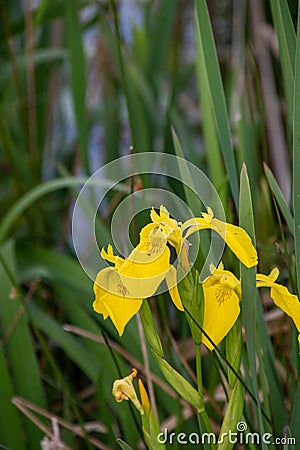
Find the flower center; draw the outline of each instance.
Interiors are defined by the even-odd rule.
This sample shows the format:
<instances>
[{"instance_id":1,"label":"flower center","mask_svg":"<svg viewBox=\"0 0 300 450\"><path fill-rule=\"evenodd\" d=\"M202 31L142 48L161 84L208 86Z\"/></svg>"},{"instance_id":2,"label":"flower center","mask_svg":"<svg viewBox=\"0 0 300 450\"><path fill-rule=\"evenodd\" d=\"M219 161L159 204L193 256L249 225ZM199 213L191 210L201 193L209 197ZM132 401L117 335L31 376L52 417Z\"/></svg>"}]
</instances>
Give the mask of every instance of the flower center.
<instances>
[{"instance_id":1,"label":"flower center","mask_svg":"<svg viewBox=\"0 0 300 450\"><path fill-rule=\"evenodd\" d=\"M216 290L216 297L219 304L219 306L226 301L230 300L231 297L233 293L232 289L228 286L224 285L218 285L218 286Z\"/></svg>"},{"instance_id":2,"label":"flower center","mask_svg":"<svg viewBox=\"0 0 300 450\"><path fill-rule=\"evenodd\" d=\"M166 236L164 232L161 228L159 228L152 231L151 232L149 236L149 240L151 244L151 249L150 254L153 254L162 253L166 245Z\"/></svg>"}]
</instances>

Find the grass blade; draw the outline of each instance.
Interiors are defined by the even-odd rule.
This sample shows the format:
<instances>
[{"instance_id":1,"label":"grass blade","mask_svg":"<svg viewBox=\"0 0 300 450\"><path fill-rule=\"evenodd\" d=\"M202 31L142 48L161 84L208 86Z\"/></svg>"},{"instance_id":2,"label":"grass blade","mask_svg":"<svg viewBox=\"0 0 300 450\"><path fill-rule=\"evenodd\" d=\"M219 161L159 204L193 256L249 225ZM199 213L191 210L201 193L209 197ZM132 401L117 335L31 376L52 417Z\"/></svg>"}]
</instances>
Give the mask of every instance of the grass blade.
<instances>
[{"instance_id":1,"label":"grass blade","mask_svg":"<svg viewBox=\"0 0 300 450\"><path fill-rule=\"evenodd\" d=\"M283 216L288 226L291 233L294 234L294 220L288 205L278 184L274 176L269 168L265 162L264 164L264 168L266 176L267 179L271 190L274 195Z\"/></svg>"},{"instance_id":2,"label":"grass blade","mask_svg":"<svg viewBox=\"0 0 300 450\"><path fill-rule=\"evenodd\" d=\"M117 439L117 442L122 449L123 450L133 450L132 447L130 447L127 443L120 439Z\"/></svg>"},{"instance_id":3,"label":"grass blade","mask_svg":"<svg viewBox=\"0 0 300 450\"><path fill-rule=\"evenodd\" d=\"M293 126L293 197L294 221L295 254L296 268L298 291L300 293L300 275L299 277L300 269L300 179L299 175L300 171L300 7L298 10L298 19L296 51L295 79L294 90L294 103Z\"/></svg>"},{"instance_id":4,"label":"grass blade","mask_svg":"<svg viewBox=\"0 0 300 450\"><path fill-rule=\"evenodd\" d=\"M289 122L292 123L293 109L293 96L294 76L295 64L296 42L296 36L287 0L279 0L277 1L271 1L270 4L279 46L279 53L284 82L285 92L288 108Z\"/></svg>"},{"instance_id":5,"label":"grass blade","mask_svg":"<svg viewBox=\"0 0 300 450\"><path fill-rule=\"evenodd\" d=\"M245 327L246 343L252 383L252 390L255 396L258 415L258 420L260 432L264 434L264 429L261 409L258 391L258 387L256 375L256 317L257 313L256 306L257 299L256 284L256 267L251 268L249 269L242 265L241 266L242 304L243 308L243 319ZM240 200L239 221L239 225L246 230L252 239L254 246L255 244L255 234L253 213L250 186L246 166L244 165L241 172L240 183ZM263 449L267 449L266 445L262 443Z\"/></svg>"},{"instance_id":6,"label":"grass blade","mask_svg":"<svg viewBox=\"0 0 300 450\"><path fill-rule=\"evenodd\" d=\"M35 356L33 345L25 314L19 316L20 310L23 306L20 295L18 292L12 300L10 297L12 289L16 289L15 273L14 244L11 240L1 247L0 253L1 257L0 264L1 277L0 310L2 327L5 331L7 354L10 362L12 377L15 388L15 393L27 399L40 406L44 406L44 399L39 370ZM36 443L40 441L42 437L41 432L30 422L27 419L24 423L25 426L28 448L36 448ZM16 324L16 317L19 318Z\"/></svg>"},{"instance_id":7,"label":"grass blade","mask_svg":"<svg viewBox=\"0 0 300 450\"><path fill-rule=\"evenodd\" d=\"M285 409L283 391L279 379L278 372L276 368L274 351L273 350L272 344L264 318L264 311L260 301L257 305L258 340L258 345L260 354L259 356L264 365L264 369L267 377L269 399L271 410L271 415L275 432L280 435L287 420L287 414Z\"/></svg>"},{"instance_id":8,"label":"grass blade","mask_svg":"<svg viewBox=\"0 0 300 450\"><path fill-rule=\"evenodd\" d=\"M11 228L15 222L29 206L33 205L37 200L47 194L63 188L74 187L82 184L88 180L84 177L64 177L66 178L50 180L33 188L17 201L12 206L4 216L0 224L0 243L4 242ZM110 188L112 186L112 182L108 180L102 179L101 181L97 180L96 183ZM123 190L122 184L118 184L117 190ZM125 187L124 187L124 193L129 190Z\"/></svg>"},{"instance_id":9,"label":"grass blade","mask_svg":"<svg viewBox=\"0 0 300 450\"><path fill-rule=\"evenodd\" d=\"M77 15L76 2L71 2L67 0L65 2L65 10L66 30L69 54L70 70L70 78L75 115L82 162L87 174L90 174L89 166L88 143L88 129L87 110L85 100L87 88L85 54L84 56L83 42L79 20Z\"/></svg>"},{"instance_id":10,"label":"grass blade","mask_svg":"<svg viewBox=\"0 0 300 450\"><path fill-rule=\"evenodd\" d=\"M157 9L155 12L155 18L153 24L153 29L151 30L150 41L151 46L149 51L149 55L147 71L154 80L160 76L163 70L167 60L169 45L170 47L170 41L172 37L172 29L176 15L178 4L178 0L174 0L171 2L160 2L156 3ZM156 64L153 64L154 60Z\"/></svg>"},{"instance_id":11,"label":"grass blade","mask_svg":"<svg viewBox=\"0 0 300 450\"><path fill-rule=\"evenodd\" d=\"M0 377L1 381L0 396L1 411L5 411L5 414L0 414L0 441L3 446L16 449L25 450L25 445L22 436L21 422L15 407L12 405L11 400L14 394L10 374L9 374L2 346L0 346ZM12 428L15 432L11 433Z\"/></svg>"},{"instance_id":12,"label":"grass blade","mask_svg":"<svg viewBox=\"0 0 300 450\"><path fill-rule=\"evenodd\" d=\"M97 383L98 378L101 367L100 363L96 357L91 358L91 354L86 352L84 346L73 336L63 330L60 323L50 317L40 309L34 306L30 306L30 313L36 327L41 331L46 334L46 336L54 340L60 347L81 370L85 373L85 375L95 383Z\"/></svg>"},{"instance_id":13,"label":"grass blade","mask_svg":"<svg viewBox=\"0 0 300 450\"><path fill-rule=\"evenodd\" d=\"M190 172L187 164L185 158L185 156L178 137L174 129L172 129L172 135L175 152L177 157L181 158L181 160L178 164L178 168L183 180L188 180L190 186L192 186L195 191L194 185L194 181ZM200 200L198 196L196 196L184 183L183 188L187 203L190 208L195 215L199 215L199 212L204 210L205 207Z\"/></svg>"},{"instance_id":14,"label":"grass blade","mask_svg":"<svg viewBox=\"0 0 300 450\"><path fill-rule=\"evenodd\" d=\"M291 418L290 426L291 436L295 438L297 443L298 441L299 443L300 437L299 419L300 413L300 381L298 381L298 384L295 396L294 397L293 408Z\"/></svg>"},{"instance_id":15,"label":"grass blade","mask_svg":"<svg viewBox=\"0 0 300 450\"><path fill-rule=\"evenodd\" d=\"M207 5L205 0L195 0L196 16L196 32L198 35L198 41L204 57L204 66L206 71L212 107L214 114L220 143L228 176L235 207L238 208L239 194L236 165L231 136L229 120L221 74L216 51L213 34L208 11Z\"/></svg>"},{"instance_id":16,"label":"grass blade","mask_svg":"<svg viewBox=\"0 0 300 450\"><path fill-rule=\"evenodd\" d=\"M196 70L198 91L202 114L202 128L206 146L206 156L209 169L209 173L212 181L221 196L223 205L225 202L227 189L226 188L221 191L221 187L223 187L225 179L228 180L224 171L216 127L211 102L209 91L209 82L205 68L205 62L199 29L197 25L195 31Z\"/></svg>"}]
</instances>

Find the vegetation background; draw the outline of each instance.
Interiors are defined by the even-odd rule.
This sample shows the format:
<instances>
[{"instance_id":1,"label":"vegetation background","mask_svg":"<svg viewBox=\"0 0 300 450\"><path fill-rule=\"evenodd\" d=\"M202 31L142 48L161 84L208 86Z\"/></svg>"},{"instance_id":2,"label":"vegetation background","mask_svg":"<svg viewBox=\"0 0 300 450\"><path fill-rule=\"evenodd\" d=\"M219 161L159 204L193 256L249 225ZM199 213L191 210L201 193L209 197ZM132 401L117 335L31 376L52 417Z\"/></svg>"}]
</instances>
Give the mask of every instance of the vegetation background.
<instances>
[{"instance_id":1,"label":"vegetation background","mask_svg":"<svg viewBox=\"0 0 300 450\"><path fill-rule=\"evenodd\" d=\"M194 163L210 177L223 201L228 220L238 223L239 174L245 162L250 182L261 273L276 265L281 269L281 282L296 294L300 259L300 175L300 35L297 31L298 2L294 0L136 0L107 1L103 0L0 0L0 205L1 209L0 244L0 448L38 450L48 439L65 443L60 448L119 449L116 439L120 437L135 449L141 445L142 434L137 415L128 404L116 404L111 395L112 380L127 375L134 365L143 377L145 367L135 318L131 321L121 340L111 323L92 311L93 283L84 273L74 253L70 225L74 201L86 177L102 165L130 152L131 144L136 152L153 151L175 153L171 127L177 131L185 158ZM272 309L268 296L262 297L267 329L259 322L260 339L255 350L259 366L257 377L262 404L272 419L274 435L292 435L300 441L299 416L300 412L299 361L296 334L291 321ZM160 296L152 306L170 363L194 383L195 351L187 327L173 307ZM187 432L195 431L197 422L193 413L164 380L149 351L149 370L153 376L159 418L162 426ZM218 433L226 402L226 391L222 380L222 369L217 357L203 353L204 386L209 413L214 429ZM110 217L124 193L115 190L110 193L99 214L99 247L110 243ZM256 427L255 408L246 396L244 413L252 430ZM169 188L188 202L181 186L169 184ZM146 187L151 181L146 177L134 182ZM244 353L244 377L247 385L247 357ZM227 268L233 267L233 261L227 256Z\"/></svg>"}]
</instances>

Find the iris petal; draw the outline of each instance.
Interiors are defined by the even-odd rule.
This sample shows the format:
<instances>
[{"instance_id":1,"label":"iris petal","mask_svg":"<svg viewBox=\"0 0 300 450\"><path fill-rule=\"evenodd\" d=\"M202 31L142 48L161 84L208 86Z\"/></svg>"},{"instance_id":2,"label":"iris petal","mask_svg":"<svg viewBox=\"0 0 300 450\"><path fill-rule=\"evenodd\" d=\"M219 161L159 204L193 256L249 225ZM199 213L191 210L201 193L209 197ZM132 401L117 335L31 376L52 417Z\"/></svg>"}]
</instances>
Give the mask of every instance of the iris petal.
<instances>
[{"instance_id":1,"label":"iris petal","mask_svg":"<svg viewBox=\"0 0 300 450\"><path fill-rule=\"evenodd\" d=\"M244 229L234 225L226 223L214 218L212 210L208 208L209 213L202 213L203 218L197 218L191 219L185 222L182 227L183 231L187 229L187 233L185 235L185 240L192 234L197 231L205 229L211 229L218 233L237 257L245 266L249 268L257 265L257 253L255 248L252 243L251 239Z\"/></svg>"},{"instance_id":2,"label":"iris petal","mask_svg":"<svg viewBox=\"0 0 300 450\"><path fill-rule=\"evenodd\" d=\"M300 302L297 296L290 293L286 287L274 282L279 276L279 270L275 267L268 276L261 274L257 274L256 278L257 280L257 287L270 287L271 289L270 295L276 305L289 316L291 317L299 333L300 333ZM298 338L299 344L299 350L300 348L300 334L299 334Z\"/></svg>"},{"instance_id":3,"label":"iris petal","mask_svg":"<svg viewBox=\"0 0 300 450\"><path fill-rule=\"evenodd\" d=\"M172 301L178 310L183 311L185 311L184 310L178 290L177 285L177 275L176 270L174 266L170 266L170 268L166 276L166 281Z\"/></svg>"},{"instance_id":4,"label":"iris petal","mask_svg":"<svg viewBox=\"0 0 300 450\"><path fill-rule=\"evenodd\" d=\"M233 289L217 284L206 287L204 281L203 288L205 305L204 308L204 314L203 329L217 346L228 333L234 324L240 312L239 297ZM202 341L211 351L215 348L203 333L202 337Z\"/></svg>"},{"instance_id":5,"label":"iris petal","mask_svg":"<svg viewBox=\"0 0 300 450\"><path fill-rule=\"evenodd\" d=\"M141 251L141 249L138 245L119 270L119 274L122 282L129 292L134 293L135 298L146 298L151 297L155 293L161 282L165 279L170 267L170 250L166 245L155 254L153 250L149 249L149 251Z\"/></svg>"},{"instance_id":6,"label":"iris petal","mask_svg":"<svg viewBox=\"0 0 300 450\"><path fill-rule=\"evenodd\" d=\"M93 303L93 307L95 311L103 315L104 319L105 319L109 316L114 324L120 336L123 334L125 326L136 313L137 313L141 306L142 300L131 297L129 292L122 283L121 279L115 268L106 268L98 273L94 286L95 300Z\"/></svg>"},{"instance_id":7,"label":"iris petal","mask_svg":"<svg viewBox=\"0 0 300 450\"><path fill-rule=\"evenodd\" d=\"M103 298L103 302L108 313L120 336L123 334L125 327L130 320L139 310L142 304L143 300L139 299L128 298L114 295L109 293Z\"/></svg>"}]
</instances>

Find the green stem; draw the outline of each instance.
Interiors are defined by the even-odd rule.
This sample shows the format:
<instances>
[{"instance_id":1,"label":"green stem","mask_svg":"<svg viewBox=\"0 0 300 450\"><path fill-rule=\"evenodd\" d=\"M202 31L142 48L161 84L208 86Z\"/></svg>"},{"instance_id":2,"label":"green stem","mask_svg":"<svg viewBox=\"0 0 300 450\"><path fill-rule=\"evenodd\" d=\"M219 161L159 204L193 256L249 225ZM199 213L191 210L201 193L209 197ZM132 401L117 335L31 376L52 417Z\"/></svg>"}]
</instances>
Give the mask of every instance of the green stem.
<instances>
[{"instance_id":1,"label":"green stem","mask_svg":"<svg viewBox=\"0 0 300 450\"><path fill-rule=\"evenodd\" d=\"M201 345L200 343L196 343L196 368L197 382L197 386L199 395L203 397L203 390L202 375L202 371L201 352Z\"/></svg>"},{"instance_id":2,"label":"green stem","mask_svg":"<svg viewBox=\"0 0 300 450\"><path fill-rule=\"evenodd\" d=\"M197 383L197 387L199 395L203 398L203 392L202 373L201 350L201 344L196 342L196 367ZM203 402L203 410L198 414L198 418L199 426L201 434L206 433L213 433L213 432L209 418L205 408L204 401ZM208 444L209 443L205 443L203 448L208 450L216 448L216 445L212 443Z\"/></svg>"}]
</instances>

